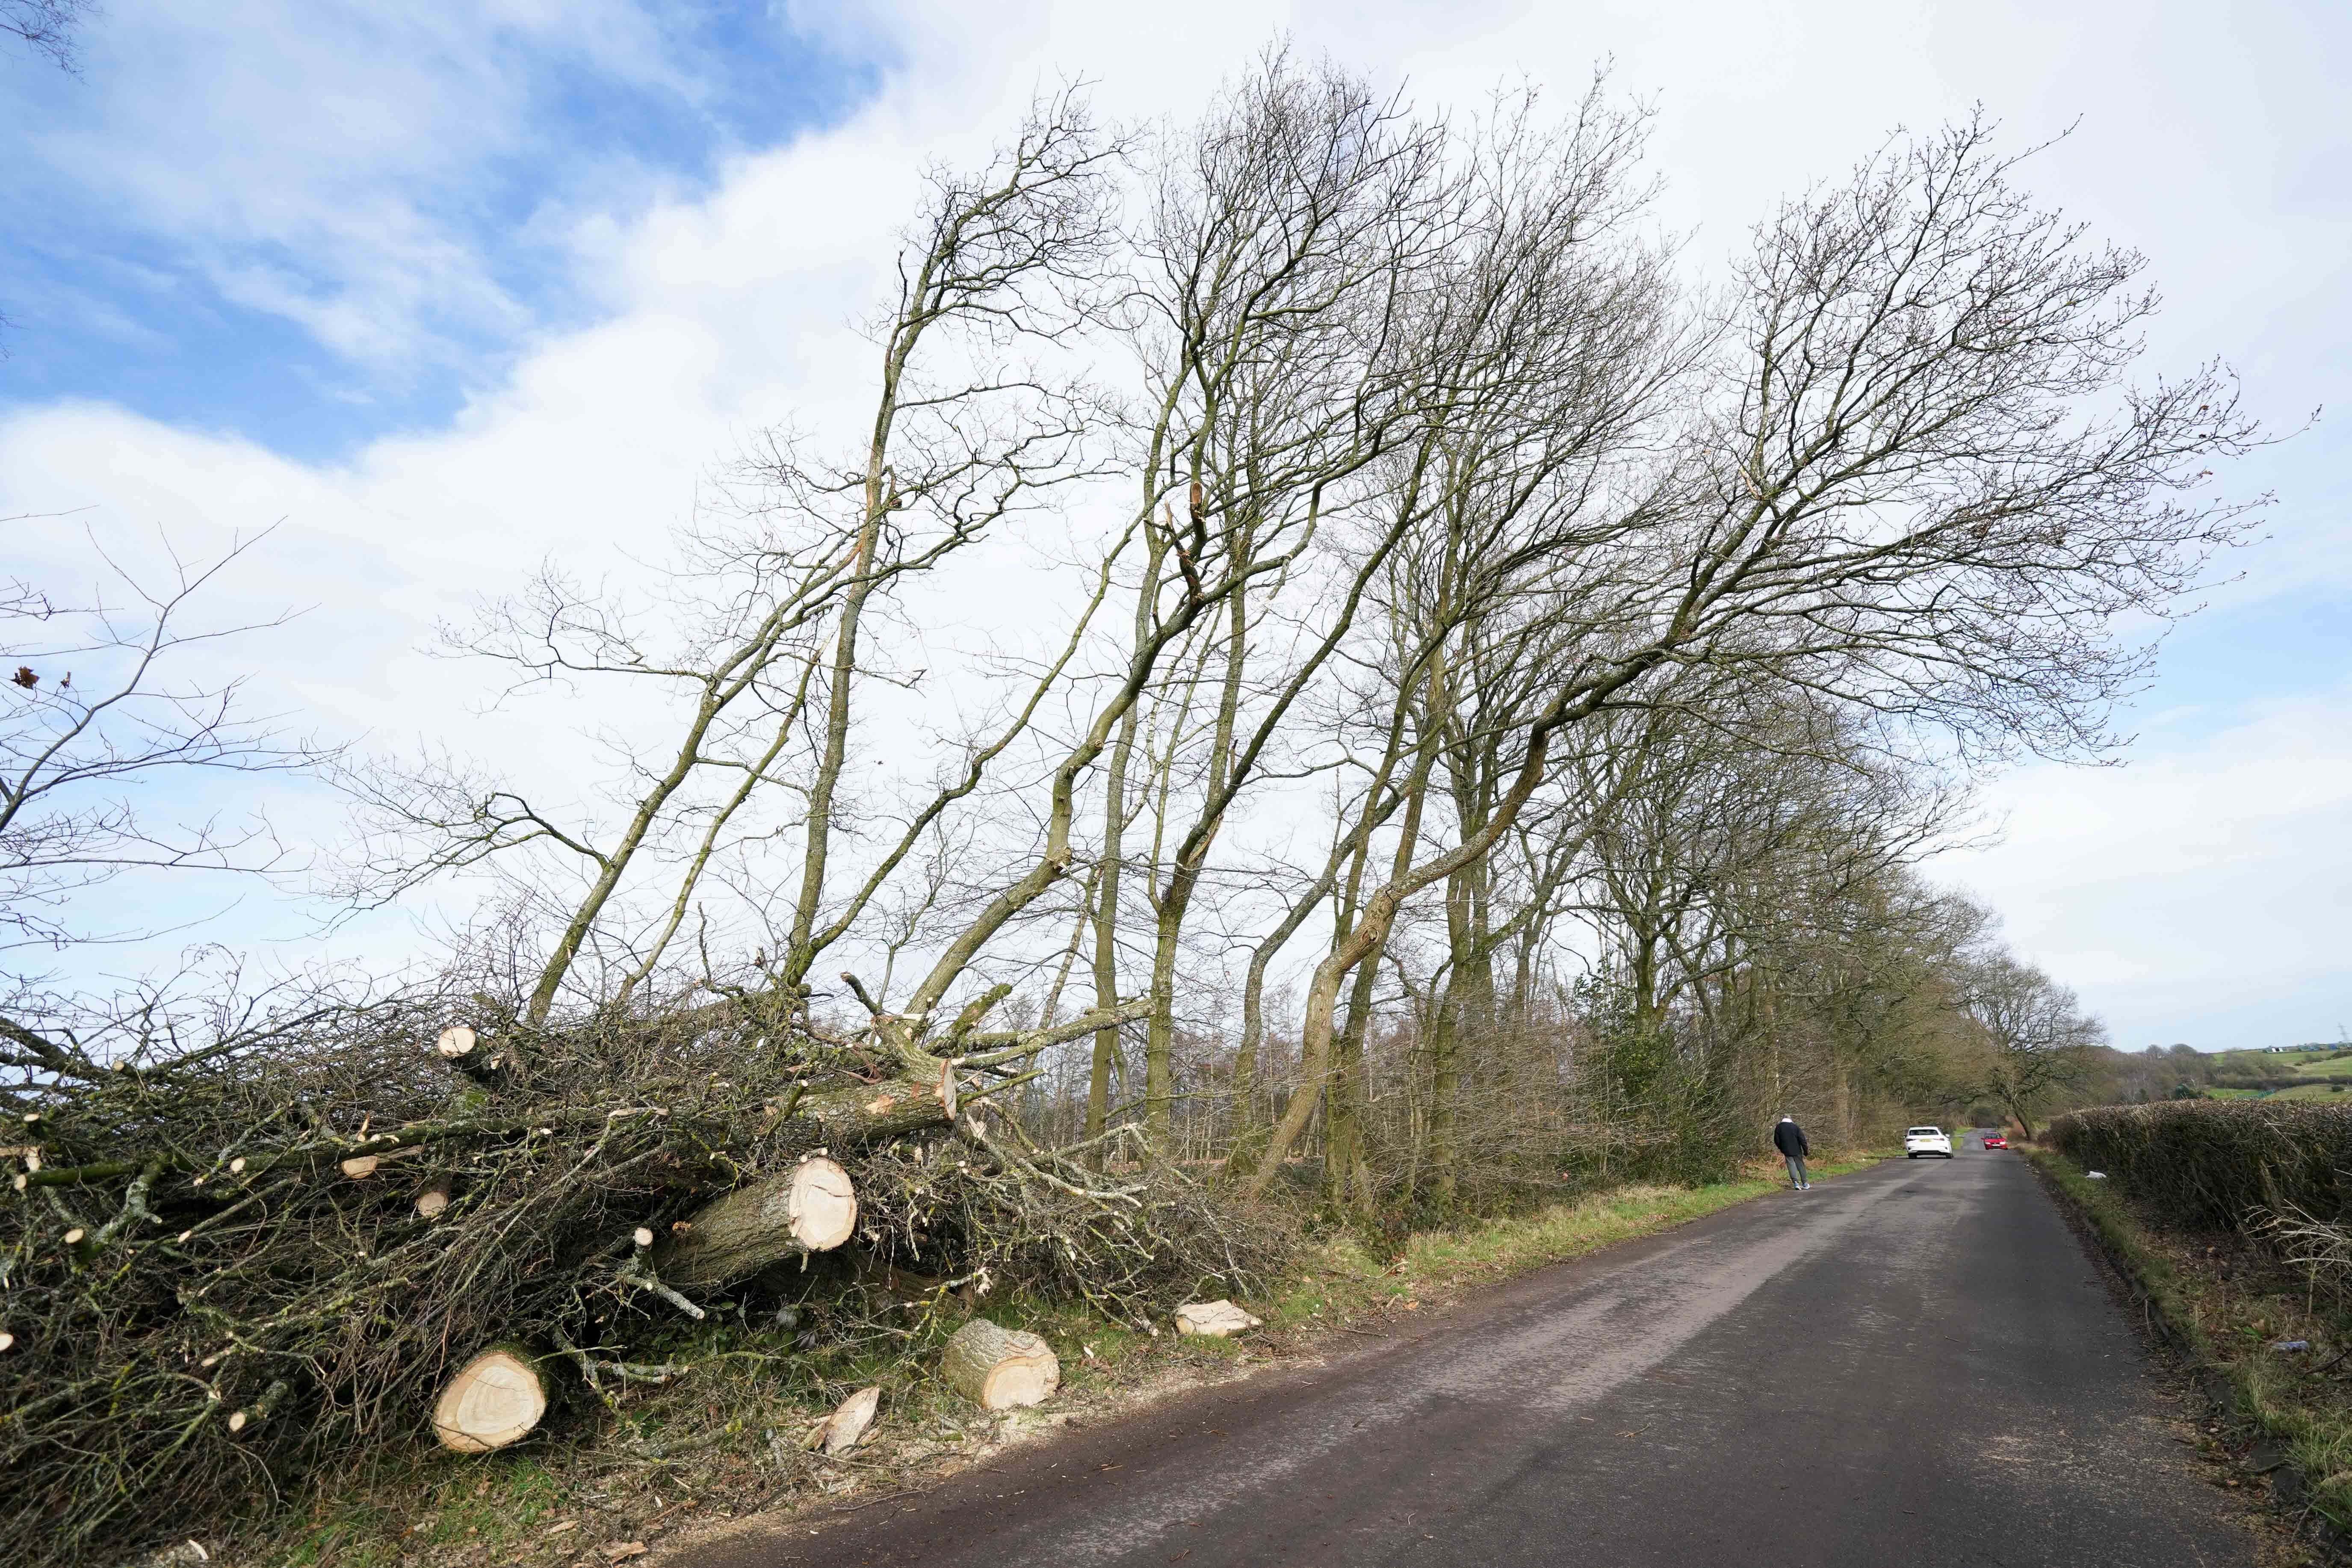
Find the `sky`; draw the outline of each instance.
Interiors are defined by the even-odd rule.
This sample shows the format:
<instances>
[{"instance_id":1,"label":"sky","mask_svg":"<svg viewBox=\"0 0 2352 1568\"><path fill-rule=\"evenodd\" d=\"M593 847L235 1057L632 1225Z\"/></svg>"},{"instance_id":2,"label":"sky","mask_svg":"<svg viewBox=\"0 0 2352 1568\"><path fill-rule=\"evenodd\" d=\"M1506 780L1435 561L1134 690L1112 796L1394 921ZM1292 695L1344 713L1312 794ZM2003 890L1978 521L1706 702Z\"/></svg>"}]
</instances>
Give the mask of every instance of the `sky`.
<instances>
[{"instance_id":1,"label":"sky","mask_svg":"<svg viewBox=\"0 0 2352 1568\"><path fill-rule=\"evenodd\" d=\"M2208 1049L2335 1038L2352 1020L2352 464L2342 393L2352 342L2352 10L2334 3L1772 3L1232 5L628 4L628 0L418 0L398 6L321 0L110 1L84 35L79 77L24 50L0 53L0 563L12 572L88 574L93 542L137 572L274 527L223 587L220 616L304 613L250 648L258 700L328 739L568 767L578 742L543 721L485 710L474 676L425 655L435 629L553 558L590 578L627 577L693 510L730 454L778 422L821 428L862 383L857 317L875 302L923 168L983 157L1039 89L1082 79L1110 119L1184 116L1277 37L1435 102L1474 109L1490 90L1528 80L1565 100L1603 68L1614 91L1653 106L1660 217L1703 274L1785 195L1840 174L1899 128L1928 129L1983 107L2016 148L2047 142L2025 179L2104 238L2144 251L2168 303L2148 341L2152 372L2224 360L2279 441L2222 476L2237 496L2273 496L2256 542L2226 563L2121 722L2133 742L2102 767L2032 763L1987 781L1982 810L1999 842L1939 858L1930 874L1988 902L2015 949L2079 991L2122 1047L2183 1041ZM241 938L293 951L313 928L292 893L174 890L175 910L217 897ZM299 786L209 781L213 805L264 789L290 840L331 837L335 813ZM381 920L332 939L394 949L411 936Z\"/></svg>"}]
</instances>

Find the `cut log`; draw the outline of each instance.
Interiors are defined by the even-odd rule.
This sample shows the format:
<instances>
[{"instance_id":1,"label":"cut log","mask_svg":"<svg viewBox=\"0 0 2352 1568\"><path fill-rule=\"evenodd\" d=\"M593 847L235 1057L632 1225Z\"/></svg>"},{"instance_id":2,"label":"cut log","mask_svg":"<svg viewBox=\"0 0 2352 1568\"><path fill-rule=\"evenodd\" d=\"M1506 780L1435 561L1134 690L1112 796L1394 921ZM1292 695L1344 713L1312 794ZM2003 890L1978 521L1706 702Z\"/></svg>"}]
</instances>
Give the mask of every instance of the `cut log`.
<instances>
[{"instance_id":1,"label":"cut log","mask_svg":"<svg viewBox=\"0 0 2352 1568\"><path fill-rule=\"evenodd\" d=\"M348 1158L340 1163L341 1173L349 1179L361 1180L373 1176L383 1163L415 1155L423 1152L420 1145L391 1150L379 1154L364 1154Z\"/></svg>"},{"instance_id":2,"label":"cut log","mask_svg":"<svg viewBox=\"0 0 2352 1568\"><path fill-rule=\"evenodd\" d=\"M934 1066L920 1078L897 1078L877 1084L858 1084L810 1089L798 1099L793 1112L794 1119L815 1123L823 1142L838 1148L875 1143L942 1126L950 1121L941 1094L944 1080Z\"/></svg>"},{"instance_id":3,"label":"cut log","mask_svg":"<svg viewBox=\"0 0 2352 1568\"><path fill-rule=\"evenodd\" d=\"M653 1257L653 1269L670 1287L717 1287L745 1279L775 1263L838 1247L855 1231L857 1212L854 1185L845 1169L828 1157L812 1155L785 1173L741 1187L698 1211L666 1238Z\"/></svg>"},{"instance_id":4,"label":"cut log","mask_svg":"<svg viewBox=\"0 0 2352 1568\"><path fill-rule=\"evenodd\" d=\"M856 1391L811 1433L809 1447L822 1448L827 1455L838 1455L850 1449L864 1436L875 1419L881 1390L877 1385Z\"/></svg>"},{"instance_id":5,"label":"cut log","mask_svg":"<svg viewBox=\"0 0 2352 1568\"><path fill-rule=\"evenodd\" d=\"M1238 1307L1228 1299L1213 1302L1186 1304L1177 1310L1173 1319L1181 1336L1230 1337L1262 1325L1262 1321Z\"/></svg>"},{"instance_id":6,"label":"cut log","mask_svg":"<svg viewBox=\"0 0 2352 1568\"><path fill-rule=\"evenodd\" d=\"M475 1355L454 1373L437 1398L431 1416L436 1435L444 1447L461 1453L487 1453L509 1445L535 1430L549 1406L546 1383L530 1352L515 1345L494 1345Z\"/></svg>"},{"instance_id":7,"label":"cut log","mask_svg":"<svg viewBox=\"0 0 2352 1568\"><path fill-rule=\"evenodd\" d=\"M997 1410L1038 1405L1058 1389L1059 1361L1048 1344L1035 1334L1005 1329L984 1318L971 1319L951 1337L943 1352L941 1371L945 1382L986 1410Z\"/></svg>"},{"instance_id":8,"label":"cut log","mask_svg":"<svg viewBox=\"0 0 2352 1568\"><path fill-rule=\"evenodd\" d=\"M451 1200L452 1193L450 1181L445 1177L436 1177L430 1180L415 1196L414 1206L417 1215L428 1220L437 1218L447 1207Z\"/></svg>"},{"instance_id":9,"label":"cut log","mask_svg":"<svg viewBox=\"0 0 2352 1568\"><path fill-rule=\"evenodd\" d=\"M472 1027L460 1025L443 1031L435 1043L434 1050L452 1068L486 1087L493 1085L502 1077L508 1064L506 1052L493 1049Z\"/></svg>"},{"instance_id":10,"label":"cut log","mask_svg":"<svg viewBox=\"0 0 2352 1568\"><path fill-rule=\"evenodd\" d=\"M234 1412L228 1418L227 1430L233 1436L240 1434L251 1426L267 1421L289 1391L290 1385L282 1379L272 1383L258 1400L250 1405Z\"/></svg>"}]
</instances>

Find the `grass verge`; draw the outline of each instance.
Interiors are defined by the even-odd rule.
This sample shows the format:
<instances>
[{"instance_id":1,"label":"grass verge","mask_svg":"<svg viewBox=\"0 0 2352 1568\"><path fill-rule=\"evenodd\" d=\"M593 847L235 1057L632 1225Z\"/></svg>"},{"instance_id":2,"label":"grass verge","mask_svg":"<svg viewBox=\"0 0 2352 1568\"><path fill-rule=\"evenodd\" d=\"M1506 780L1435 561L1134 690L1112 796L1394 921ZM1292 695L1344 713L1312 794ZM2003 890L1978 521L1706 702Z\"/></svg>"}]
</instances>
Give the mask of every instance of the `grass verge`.
<instances>
[{"instance_id":1,"label":"grass verge","mask_svg":"<svg viewBox=\"0 0 2352 1568\"><path fill-rule=\"evenodd\" d=\"M2342 1535L2352 1531L2352 1310L2315 1291L2309 1279L2238 1231L2184 1231L2170 1226L2112 1182L2090 1180L2073 1162L2048 1148L2021 1149L2084 1220L2150 1308L2168 1338L2190 1359L2209 1394L2276 1447L2298 1482L2280 1489L2282 1496L2305 1504ZM2299 1339L2308 1343L2305 1352L2280 1352L2269 1346Z\"/></svg>"},{"instance_id":2,"label":"grass verge","mask_svg":"<svg viewBox=\"0 0 2352 1568\"><path fill-rule=\"evenodd\" d=\"M572 1436L475 1458L428 1451L321 1489L310 1509L234 1553L236 1562L314 1568L457 1568L619 1562L687 1531L756 1513L773 1516L906 1489L980 1462L1002 1446L1068 1423L1102 1419L1152 1397L1325 1353L1339 1334L1438 1308L1464 1291L1681 1225L1783 1189L1777 1162L1757 1161L1738 1181L1698 1187L1625 1186L1554 1205L1527 1215L1421 1232L1385 1250L1347 1235L1311 1247L1269 1299L1244 1302L1267 1326L1240 1341L1139 1333L1066 1304L997 1299L984 1309L996 1321L1044 1334L1063 1361L1064 1390L1046 1410L985 1415L934 1383L924 1349L939 1326L911 1325L905 1335L811 1355L741 1330L716 1329L686 1340L669 1356L696 1369L674 1387L640 1394L615 1417L575 1424ZM800 1447L807 1428L851 1392L876 1384L884 1389L882 1416L869 1440L847 1456L825 1458ZM1887 1156L1874 1152L1822 1161L1811 1172L1820 1180L1866 1167Z\"/></svg>"}]
</instances>

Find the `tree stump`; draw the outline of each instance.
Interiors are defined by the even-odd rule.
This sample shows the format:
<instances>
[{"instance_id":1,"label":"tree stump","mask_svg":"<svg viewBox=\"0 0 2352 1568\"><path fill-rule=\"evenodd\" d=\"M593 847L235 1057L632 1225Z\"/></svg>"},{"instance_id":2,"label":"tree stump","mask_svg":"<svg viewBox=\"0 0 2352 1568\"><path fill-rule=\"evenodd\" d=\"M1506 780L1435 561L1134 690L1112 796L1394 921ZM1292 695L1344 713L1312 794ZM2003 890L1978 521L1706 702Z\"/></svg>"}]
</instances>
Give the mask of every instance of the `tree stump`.
<instances>
[{"instance_id":1,"label":"tree stump","mask_svg":"<svg viewBox=\"0 0 2352 1568\"><path fill-rule=\"evenodd\" d=\"M971 1319L951 1337L944 1350L941 1369L944 1381L985 1409L997 1410L1038 1405L1057 1390L1059 1379L1058 1359L1046 1342L1035 1334L1005 1329L986 1319Z\"/></svg>"},{"instance_id":2,"label":"tree stump","mask_svg":"<svg viewBox=\"0 0 2352 1568\"><path fill-rule=\"evenodd\" d=\"M508 1446L536 1429L549 1405L545 1381L530 1353L520 1346L493 1345L470 1359L453 1374L436 1400L431 1418L436 1435L444 1447L461 1453L486 1453Z\"/></svg>"},{"instance_id":3,"label":"tree stump","mask_svg":"<svg viewBox=\"0 0 2352 1568\"><path fill-rule=\"evenodd\" d=\"M812 1155L784 1173L737 1189L698 1211L657 1248L651 1262L663 1282L672 1287L719 1287L747 1278L777 1262L837 1247L854 1232L857 1216L854 1184L845 1170L830 1158Z\"/></svg>"}]
</instances>

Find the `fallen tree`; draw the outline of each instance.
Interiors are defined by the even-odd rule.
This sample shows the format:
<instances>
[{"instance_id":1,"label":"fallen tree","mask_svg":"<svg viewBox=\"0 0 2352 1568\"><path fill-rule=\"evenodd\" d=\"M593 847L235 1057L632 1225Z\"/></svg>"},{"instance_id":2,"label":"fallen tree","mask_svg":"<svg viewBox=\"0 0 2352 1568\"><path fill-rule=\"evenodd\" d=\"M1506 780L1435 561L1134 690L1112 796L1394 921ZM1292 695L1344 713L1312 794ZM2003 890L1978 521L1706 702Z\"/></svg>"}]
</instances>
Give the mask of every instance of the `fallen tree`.
<instances>
[{"instance_id":1,"label":"fallen tree","mask_svg":"<svg viewBox=\"0 0 2352 1568\"><path fill-rule=\"evenodd\" d=\"M880 1015L838 1036L756 996L534 1030L477 998L453 1026L444 1000L322 1006L184 1046L163 1031L102 1050L70 1032L9 1023L0 1037L0 1100L11 1125L0 1233L0 1556L23 1563L106 1559L234 1517L330 1458L391 1443L429 1441L478 1454L523 1439L567 1405L593 1413L631 1386L686 1373L651 1351L675 1325L763 1300L789 1305L817 1288L810 1263L849 1243L934 1270L945 1292L1021 1274L1083 1290L1134 1321L1149 1312L1139 1289L1174 1296L1238 1258L1196 1194L1171 1201L1142 1181L1108 1186L1066 1155L1032 1149L993 1103L1041 1047L1106 1022L1088 1014L1054 1029L989 1036Z\"/></svg>"}]
</instances>

